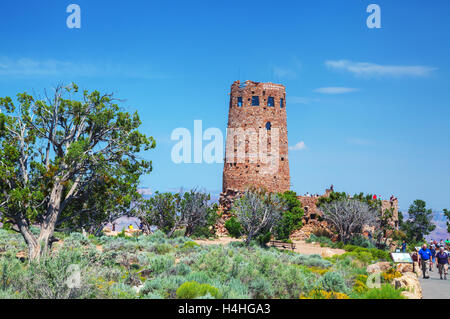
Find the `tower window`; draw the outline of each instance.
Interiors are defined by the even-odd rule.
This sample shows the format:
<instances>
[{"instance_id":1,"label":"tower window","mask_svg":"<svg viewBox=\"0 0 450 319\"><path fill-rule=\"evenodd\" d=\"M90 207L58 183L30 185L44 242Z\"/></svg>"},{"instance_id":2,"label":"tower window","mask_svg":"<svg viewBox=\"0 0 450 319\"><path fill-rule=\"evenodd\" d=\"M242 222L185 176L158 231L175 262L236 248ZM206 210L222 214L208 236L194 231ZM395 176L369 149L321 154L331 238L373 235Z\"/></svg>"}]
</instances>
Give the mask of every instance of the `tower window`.
<instances>
[{"instance_id":1,"label":"tower window","mask_svg":"<svg viewBox=\"0 0 450 319\"><path fill-rule=\"evenodd\" d=\"M269 96L268 99L267 104L269 107L273 107L275 106L274 97Z\"/></svg>"},{"instance_id":2,"label":"tower window","mask_svg":"<svg viewBox=\"0 0 450 319\"><path fill-rule=\"evenodd\" d=\"M242 97L238 97L237 102L238 107L242 107L243 105L243 101Z\"/></svg>"},{"instance_id":3,"label":"tower window","mask_svg":"<svg viewBox=\"0 0 450 319\"><path fill-rule=\"evenodd\" d=\"M282 97L280 100L280 108L283 108L284 106L284 100Z\"/></svg>"},{"instance_id":4,"label":"tower window","mask_svg":"<svg viewBox=\"0 0 450 319\"><path fill-rule=\"evenodd\" d=\"M257 106L261 105L259 103L259 96L252 96L252 106Z\"/></svg>"},{"instance_id":5,"label":"tower window","mask_svg":"<svg viewBox=\"0 0 450 319\"><path fill-rule=\"evenodd\" d=\"M266 128L267 130L271 130L271 122L267 122L266 124Z\"/></svg>"}]
</instances>

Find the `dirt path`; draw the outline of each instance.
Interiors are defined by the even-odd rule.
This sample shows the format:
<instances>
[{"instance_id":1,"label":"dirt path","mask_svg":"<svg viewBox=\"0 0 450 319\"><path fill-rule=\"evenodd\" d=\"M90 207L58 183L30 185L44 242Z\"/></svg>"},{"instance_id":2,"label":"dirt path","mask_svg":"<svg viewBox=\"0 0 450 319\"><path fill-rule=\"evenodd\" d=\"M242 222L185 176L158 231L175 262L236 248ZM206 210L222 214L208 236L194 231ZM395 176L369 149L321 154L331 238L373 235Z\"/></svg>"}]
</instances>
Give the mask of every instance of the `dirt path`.
<instances>
[{"instance_id":1,"label":"dirt path","mask_svg":"<svg viewBox=\"0 0 450 319\"><path fill-rule=\"evenodd\" d=\"M326 247L322 247L318 244L307 243L301 240L295 240L294 243L296 247L294 251L298 253L309 255L316 254L320 255L324 257L330 257L337 254L338 255L345 253L345 250ZM200 245L226 245L232 242L240 241L242 240L229 237L221 237L211 240L194 240Z\"/></svg>"}]
</instances>

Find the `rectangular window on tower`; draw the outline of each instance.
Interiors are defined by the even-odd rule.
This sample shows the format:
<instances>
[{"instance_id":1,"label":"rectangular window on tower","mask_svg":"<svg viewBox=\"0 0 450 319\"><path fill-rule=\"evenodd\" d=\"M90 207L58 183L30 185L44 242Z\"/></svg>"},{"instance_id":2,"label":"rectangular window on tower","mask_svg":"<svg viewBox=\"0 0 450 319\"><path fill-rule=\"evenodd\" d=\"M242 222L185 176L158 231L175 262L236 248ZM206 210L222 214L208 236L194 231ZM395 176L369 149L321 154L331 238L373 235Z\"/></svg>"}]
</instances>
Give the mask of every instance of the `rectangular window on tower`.
<instances>
[{"instance_id":1,"label":"rectangular window on tower","mask_svg":"<svg viewBox=\"0 0 450 319\"><path fill-rule=\"evenodd\" d=\"M238 97L237 102L238 107L242 107L243 105L243 101L242 97Z\"/></svg>"},{"instance_id":2,"label":"rectangular window on tower","mask_svg":"<svg viewBox=\"0 0 450 319\"><path fill-rule=\"evenodd\" d=\"M275 106L274 97L269 96L268 99L267 105L270 107L274 107Z\"/></svg>"},{"instance_id":3,"label":"rectangular window on tower","mask_svg":"<svg viewBox=\"0 0 450 319\"><path fill-rule=\"evenodd\" d=\"M252 106L257 106L261 105L259 103L259 96L252 96Z\"/></svg>"},{"instance_id":4,"label":"rectangular window on tower","mask_svg":"<svg viewBox=\"0 0 450 319\"><path fill-rule=\"evenodd\" d=\"M284 100L282 97L280 100L280 108L283 108L284 106Z\"/></svg>"}]
</instances>

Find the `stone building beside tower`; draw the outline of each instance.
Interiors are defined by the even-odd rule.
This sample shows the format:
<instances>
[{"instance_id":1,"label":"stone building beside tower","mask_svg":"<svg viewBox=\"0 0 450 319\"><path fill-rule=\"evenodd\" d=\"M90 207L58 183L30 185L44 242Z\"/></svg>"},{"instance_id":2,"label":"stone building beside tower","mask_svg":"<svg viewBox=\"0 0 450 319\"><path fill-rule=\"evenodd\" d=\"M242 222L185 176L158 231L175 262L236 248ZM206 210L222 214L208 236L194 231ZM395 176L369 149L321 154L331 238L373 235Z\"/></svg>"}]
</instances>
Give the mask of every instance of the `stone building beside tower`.
<instances>
[{"instance_id":1,"label":"stone building beside tower","mask_svg":"<svg viewBox=\"0 0 450 319\"><path fill-rule=\"evenodd\" d=\"M290 189L288 150L286 103L286 91L284 86L280 84L247 81L243 83L236 81L231 85L225 156L223 174L223 188L221 196L221 206L229 206L229 199L250 187L263 188L270 192L283 192Z\"/></svg>"}]
</instances>

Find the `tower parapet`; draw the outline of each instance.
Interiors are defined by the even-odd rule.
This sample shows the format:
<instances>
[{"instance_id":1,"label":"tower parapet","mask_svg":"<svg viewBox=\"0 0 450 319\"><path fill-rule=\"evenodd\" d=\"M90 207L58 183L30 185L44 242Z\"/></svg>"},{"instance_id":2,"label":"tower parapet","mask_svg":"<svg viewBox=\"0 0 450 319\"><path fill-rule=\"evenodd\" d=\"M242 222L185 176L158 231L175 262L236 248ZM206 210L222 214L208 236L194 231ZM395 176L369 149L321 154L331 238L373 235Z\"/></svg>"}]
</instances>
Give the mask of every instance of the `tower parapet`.
<instances>
[{"instance_id":1,"label":"tower parapet","mask_svg":"<svg viewBox=\"0 0 450 319\"><path fill-rule=\"evenodd\" d=\"M290 180L289 169L286 109L286 96L285 87L279 84L248 81L242 83L236 80L231 87L225 158L223 174L223 192L227 193L227 190L242 191L250 187L261 187L270 192L283 192L290 189Z\"/></svg>"}]
</instances>

